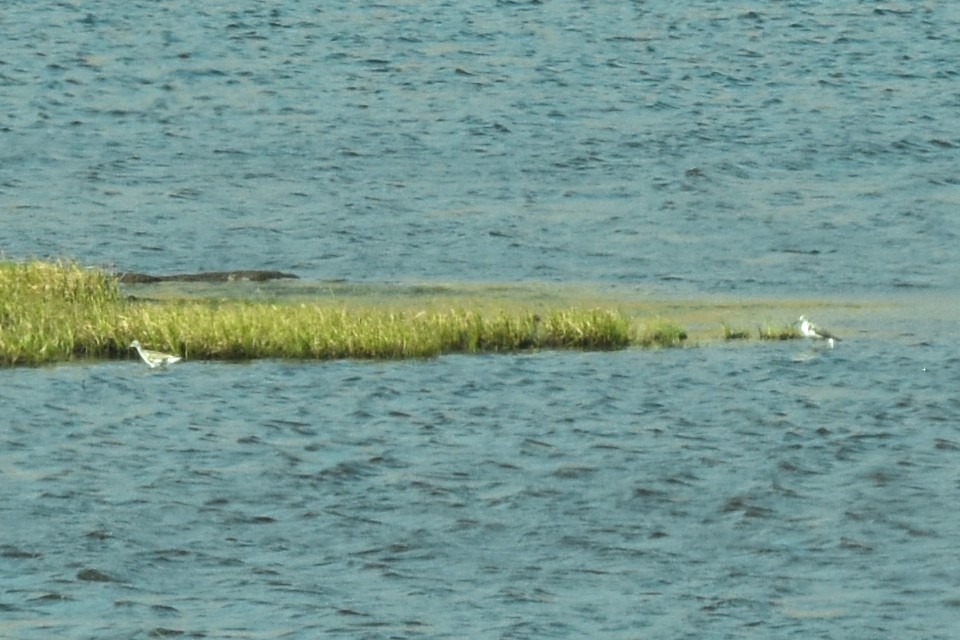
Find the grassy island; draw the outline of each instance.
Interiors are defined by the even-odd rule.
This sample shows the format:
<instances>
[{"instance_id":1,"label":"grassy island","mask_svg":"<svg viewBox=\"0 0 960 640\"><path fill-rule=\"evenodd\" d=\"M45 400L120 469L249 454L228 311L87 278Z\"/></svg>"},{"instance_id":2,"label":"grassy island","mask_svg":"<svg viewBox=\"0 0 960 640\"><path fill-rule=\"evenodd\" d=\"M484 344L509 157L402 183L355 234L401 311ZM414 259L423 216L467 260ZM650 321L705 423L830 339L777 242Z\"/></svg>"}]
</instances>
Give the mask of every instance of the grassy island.
<instances>
[{"instance_id":1,"label":"grassy island","mask_svg":"<svg viewBox=\"0 0 960 640\"><path fill-rule=\"evenodd\" d=\"M452 353L511 352L551 349L608 350L636 347L676 347L722 341L734 344L800 338L794 322L802 313L842 320L830 327L844 335L843 320L860 325L867 312L875 322L878 311L899 314L897 304L878 301L736 298L705 294L693 299L654 296L641 290L584 283L556 284L530 283L377 284L337 280L312 282L292 280L264 282L232 272L218 273L209 281L165 277L146 282L122 281L122 276L69 261L0 262L0 366L34 365L80 359L132 359L138 356L128 347L135 338L147 348L177 354L188 360L423 358Z\"/></svg>"},{"instance_id":2,"label":"grassy island","mask_svg":"<svg viewBox=\"0 0 960 640\"><path fill-rule=\"evenodd\" d=\"M555 307L541 300L527 306L515 298L498 305L495 296L434 296L425 302L422 296L392 296L385 300L366 296L274 296L270 299L191 293L147 297L124 292L116 275L68 262L33 261L24 263L0 262L0 365L33 365L82 358L136 358L128 346L135 338L149 348L179 354L188 359L241 360L259 358L322 359L345 358L423 358L449 353L505 352L544 349L610 350L634 346L680 346L686 338L686 331L675 322L657 317L643 322L616 308L586 307Z\"/></svg>"}]
</instances>

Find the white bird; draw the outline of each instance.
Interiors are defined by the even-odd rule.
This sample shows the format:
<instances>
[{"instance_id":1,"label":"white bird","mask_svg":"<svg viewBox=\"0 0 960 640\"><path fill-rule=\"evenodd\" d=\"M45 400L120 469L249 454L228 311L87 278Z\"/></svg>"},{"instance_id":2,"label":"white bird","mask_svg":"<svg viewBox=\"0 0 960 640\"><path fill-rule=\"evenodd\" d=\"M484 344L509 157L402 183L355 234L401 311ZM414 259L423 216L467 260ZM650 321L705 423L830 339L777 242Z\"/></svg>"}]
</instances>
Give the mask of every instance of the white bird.
<instances>
[{"instance_id":1,"label":"white bird","mask_svg":"<svg viewBox=\"0 0 960 640\"><path fill-rule=\"evenodd\" d=\"M148 364L150 368L154 368L175 363L181 360L182 357L160 352L144 349L138 340L134 340L130 345L130 348L136 348L141 358Z\"/></svg>"},{"instance_id":2,"label":"white bird","mask_svg":"<svg viewBox=\"0 0 960 640\"><path fill-rule=\"evenodd\" d=\"M822 340L826 341L830 348L834 347L835 342L842 341L838 337L810 322L805 316L801 315L799 319L799 328L804 337Z\"/></svg>"}]
</instances>

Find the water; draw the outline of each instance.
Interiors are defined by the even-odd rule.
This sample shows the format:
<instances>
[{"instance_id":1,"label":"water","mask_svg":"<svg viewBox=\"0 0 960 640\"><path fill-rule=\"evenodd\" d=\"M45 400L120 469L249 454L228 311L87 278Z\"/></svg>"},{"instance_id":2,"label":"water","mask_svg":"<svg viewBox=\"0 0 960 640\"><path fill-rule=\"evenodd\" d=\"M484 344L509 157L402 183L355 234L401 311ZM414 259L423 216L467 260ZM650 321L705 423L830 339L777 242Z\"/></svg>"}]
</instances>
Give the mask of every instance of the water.
<instances>
[{"instance_id":1,"label":"water","mask_svg":"<svg viewBox=\"0 0 960 640\"><path fill-rule=\"evenodd\" d=\"M954 287L960 145L955 122L960 10L951 3L902 4L794 2L686 5L666 2L585 3L565 0L545 3L500 2L465 8L460 3L283 2L215 10L190 3L64 2L38 9L34 3L6 2L1 15L5 38L0 54L0 247L8 256L66 256L123 270L171 272L277 267L309 278L539 280L650 283L670 292L741 291L770 293L881 292L896 287Z\"/></svg>"},{"instance_id":2,"label":"water","mask_svg":"<svg viewBox=\"0 0 960 640\"><path fill-rule=\"evenodd\" d=\"M0 21L0 250L8 257L65 256L118 269L165 273L240 268L282 269L307 277L380 282L442 280L593 282L672 295L832 296L890 303L875 313L836 310L846 340L830 351L795 343L733 345L684 350L448 357L428 361L216 364L190 361L158 373L135 361L0 370L0 638L186 637L769 638L954 637L960 610L958 499L957 216L956 66L960 10L951 3L578 3L291 3L221 9L183 2L3 3Z\"/></svg>"},{"instance_id":3,"label":"water","mask_svg":"<svg viewBox=\"0 0 960 640\"><path fill-rule=\"evenodd\" d=\"M952 637L960 604L955 558L960 548L955 510L958 487L955 383L960 359L933 345L857 342L829 352L786 343L663 352L569 353L445 358L418 362L300 364L261 362L245 365L187 363L167 372L153 372L131 362L2 372L9 424L0 445L3 637L142 637L172 633L195 637L788 637Z\"/></svg>"}]
</instances>

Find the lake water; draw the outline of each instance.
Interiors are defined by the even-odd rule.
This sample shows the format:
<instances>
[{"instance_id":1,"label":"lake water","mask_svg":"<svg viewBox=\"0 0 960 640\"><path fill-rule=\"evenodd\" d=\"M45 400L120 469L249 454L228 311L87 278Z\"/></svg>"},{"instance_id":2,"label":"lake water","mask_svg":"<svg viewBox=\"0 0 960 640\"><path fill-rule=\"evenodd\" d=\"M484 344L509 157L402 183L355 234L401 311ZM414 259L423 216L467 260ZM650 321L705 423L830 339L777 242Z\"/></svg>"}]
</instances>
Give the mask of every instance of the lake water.
<instances>
[{"instance_id":1,"label":"lake water","mask_svg":"<svg viewBox=\"0 0 960 640\"><path fill-rule=\"evenodd\" d=\"M170 272L274 267L310 278L387 279L575 280L665 283L664 290L757 291L768 293L957 286L960 138L956 124L960 7L950 3L700 3L693 7L669 2L493 2L471 7L449 2L274 2L226 9L189 2L139 3L105 0L96 4L6 2L1 14L5 40L0 51L0 248L9 256L63 256L124 270Z\"/></svg>"},{"instance_id":2,"label":"lake water","mask_svg":"<svg viewBox=\"0 0 960 640\"><path fill-rule=\"evenodd\" d=\"M158 373L130 362L2 371L8 425L0 442L0 519L3 523L0 637L81 637L410 637L952 637L960 611L956 558L960 548L956 514L960 357L942 346L855 340L827 352L792 343L680 350L452 357L416 362L299 364L266 361L245 365L190 363Z\"/></svg>"},{"instance_id":3,"label":"lake water","mask_svg":"<svg viewBox=\"0 0 960 640\"><path fill-rule=\"evenodd\" d=\"M960 619L960 517L957 263L960 139L956 124L960 7L951 3L815 3L529 2L263 3L250 6L108 1L4 4L0 17L0 249L7 258L66 256L110 268L161 273L257 268L368 282L479 281L571 281L678 296L853 297L890 304L880 314L838 315L845 340L829 351L798 343L718 345L686 350L445 357L430 361L218 364L190 361L158 373L131 361L0 371L0 638L300 637L643 638L954 638Z\"/></svg>"}]
</instances>

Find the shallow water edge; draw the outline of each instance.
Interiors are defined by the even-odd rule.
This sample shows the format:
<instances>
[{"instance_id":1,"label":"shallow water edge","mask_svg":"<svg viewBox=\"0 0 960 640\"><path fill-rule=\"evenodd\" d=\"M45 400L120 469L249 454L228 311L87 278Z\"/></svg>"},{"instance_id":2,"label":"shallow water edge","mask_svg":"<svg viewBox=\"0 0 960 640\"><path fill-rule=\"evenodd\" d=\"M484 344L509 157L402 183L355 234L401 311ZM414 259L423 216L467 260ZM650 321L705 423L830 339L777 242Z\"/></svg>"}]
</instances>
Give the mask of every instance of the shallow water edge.
<instances>
[{"instance_id":1,"label":"shallow water edge","mask_svg":"<svg viewBox=\"0 0 960 640\"><path fill-rule=\"evenodd\" d=\"M483 312L523 310L537 312L547 309L586 308L616 309L638 322L666 319L682 326L688 334L687 346L704 345L727 340L725 330L743 331L748 339L757 339L761 329L788 327L805 314L841 335L878 334L886 337L903 332L902 325L937 319L942 316L943 293L909 293L879 297L737 296L705 293L692 297L688 295L671 296L642 286L628 286L589 282L478 282L458 281L354 282L346 280L281 280L257 282L243 280L227 282L166 282L151 284L124 284L122 291L133 298L163 301L184 300L234 300L274 303L337 303L349 307L379 307L402 312L431 311L468 308ZM953 302L960 309L960 299Z\"/></svg>"}]
</instances>

